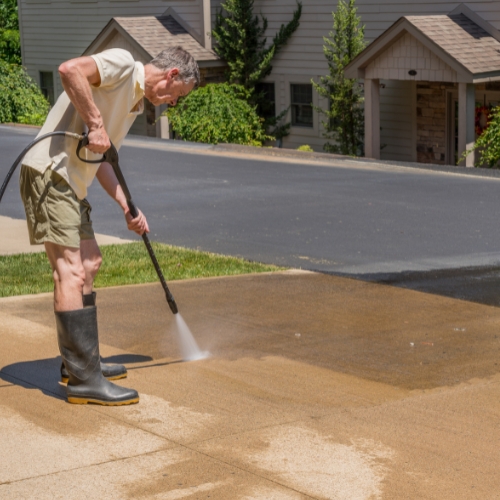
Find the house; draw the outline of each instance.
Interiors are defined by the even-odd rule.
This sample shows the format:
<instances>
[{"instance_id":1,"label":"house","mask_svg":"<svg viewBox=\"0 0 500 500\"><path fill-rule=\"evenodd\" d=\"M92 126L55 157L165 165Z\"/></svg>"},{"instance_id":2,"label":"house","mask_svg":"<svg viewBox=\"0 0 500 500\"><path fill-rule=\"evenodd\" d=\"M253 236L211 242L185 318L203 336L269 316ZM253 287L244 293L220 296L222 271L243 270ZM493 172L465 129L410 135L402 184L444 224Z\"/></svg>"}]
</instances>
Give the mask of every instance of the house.
<instances>
[{"instance_id":1,"label":"house","mask_svg":"<svg viewBox=\"0 0 500 500\"><path fill-rule=\"evenodd\" d=\"M500 2L471 0L463 4L457 1L357 0L358 13L366 27L366 41L372 42L348 69L349 75L364 80L367 112L367 152L369 156L388 160L429 162L439 164L453 164L480 131L485 109L500 102L498 46L500 25ZM151 22L161 23L170 16L169 29L182 30L203 50L212 51L210 33L216 11L224 0L18 0L24 65L48 95L56 96L62 91L57 76L57 67L63 60L118 43L135 43L137 53L148 54L147 41L137 39L132 30L142 18L149 17ZM303 0L303 11L299 29L273 61L273 71L266 80L266 89L277 113L289 107L288 119L292 122L291 134L283 140L283 147L294 148L306 143L321 152L324 141L320 116L314 106L327 107L327 103L312 90L311 79L317 80L329 71L323 53L323 38L332 30L332 11L336 9L337 0ZM255 10L269 19L269 38L291 17L296 5L295 0L255 0ZM137 133L162 135L161 127L152 125L160 110L149 110L150 118ZM221 61L205 61L207 76L215 81L221 76ZM474 158L468 157L467 164L471 164Z\"/></svg>"},{"instance_id":2,"label":"house","mask_svg":"<svg viewBox=\"0 0 500 500\"><path fill-rule=\"evenodd\" d=\"M406 88L411 106L408 113L399 119L411 130L409 150L414 161L443 164L455 164L459 162L468 166L475 166L475 153L469 154L465 160L461 160L464 152L472 147L478 135L486 125L490 107L500 105L500 31L463 3L446 15L403 16L364 50L346 69L346 76L364 79L365 107L365 152L368 157L381 158L381 113L385 109L380 103L383 81L396 82L402 88Z\"/></svg>"}]
</instances>

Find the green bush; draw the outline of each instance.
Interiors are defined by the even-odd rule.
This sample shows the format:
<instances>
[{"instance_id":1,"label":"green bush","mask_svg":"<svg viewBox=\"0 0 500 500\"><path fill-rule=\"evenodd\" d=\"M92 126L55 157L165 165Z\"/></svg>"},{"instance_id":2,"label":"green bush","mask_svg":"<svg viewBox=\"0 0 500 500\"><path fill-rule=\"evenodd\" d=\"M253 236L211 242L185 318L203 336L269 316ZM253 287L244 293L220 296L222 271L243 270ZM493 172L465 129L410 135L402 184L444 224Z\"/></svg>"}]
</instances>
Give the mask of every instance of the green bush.
<instances>
[{"instance_id":1,"label":"green bush","mask_svg":"<svg viewBox=\"0 0 500 500\"><path fill-rule=\"evenodd\" d=\"M297 148L298 151L313 152L315 151L308 145L302 145Z\"/></svg>"},{"instance_id":2,"label":"green bush","mask_svg":"<svg viewBox=\"0 0 500 500\"><path fill-rule=\"evenodd\" d=\"M10 64L4 61L0 60L0 123L12 122L36 125L42 125L46 117L50 107L48 102L41 92L39 88L27 73L23 67L15 64Z\"/></svg>"},{"instance_id":3,"label":"green bush","mask_svg":"<svg viewBox=\"0 0 500 500\"><path fill-rule=\"evenodd\" d=\"M463 154L461 160L464 160L469 153L475 150L479 150L479 158L476 164L477 167L485 165L490 168L498 168L500 164L500 106L492 110L489 116L488 127L478 138L473 148Z\"/></svg>"},{"instance_id":4,"label":"green bush","mask_svg":"<svg viewBox=\"0 0 500 500\"><path fill-rule=\"evenodd\" d=\"M261 146L263 141L270 139L264 132L262 119L257 115L256 110L246 102L246 91L240 86L224 83L220 84L209 84L193 91L187 96L181 100L177 107L170 107L166 113L172 126L173 131L181 136L183 140L213 144L224 143L230 143L246 145Z\"/></svg>"}]
</instances>

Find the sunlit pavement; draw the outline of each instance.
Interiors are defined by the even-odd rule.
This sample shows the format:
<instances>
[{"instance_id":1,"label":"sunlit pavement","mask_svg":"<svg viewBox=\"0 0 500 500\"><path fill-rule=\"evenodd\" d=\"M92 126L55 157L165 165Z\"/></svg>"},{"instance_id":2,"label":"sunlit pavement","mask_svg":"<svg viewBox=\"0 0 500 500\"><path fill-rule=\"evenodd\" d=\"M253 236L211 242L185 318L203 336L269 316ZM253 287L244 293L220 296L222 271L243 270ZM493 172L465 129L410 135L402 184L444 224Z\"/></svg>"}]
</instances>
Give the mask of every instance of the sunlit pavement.
<instances>
[{"instance_id":1,"label":"sunlit pavement","mask_svg":"<svg viewBox=\"0 0 500 500\"><path fill-rule=\"evenodd\" d=\"M138 389L141 399L139 405L109 408L66 404L63 387L58 380L59 359L50 294L0 299L0 498L124 499L129 498L188 499L416 499L498 499L499 480L500 410L500 309L493 307L389 286L305 272L290 272L170 283L182 315L202 349L211 353L209 358L194 362L182 362L174 320L158 284L97 290L102 352L108 361L125 362L130 377L118 383Z\"/></svg>"}]
</instances>

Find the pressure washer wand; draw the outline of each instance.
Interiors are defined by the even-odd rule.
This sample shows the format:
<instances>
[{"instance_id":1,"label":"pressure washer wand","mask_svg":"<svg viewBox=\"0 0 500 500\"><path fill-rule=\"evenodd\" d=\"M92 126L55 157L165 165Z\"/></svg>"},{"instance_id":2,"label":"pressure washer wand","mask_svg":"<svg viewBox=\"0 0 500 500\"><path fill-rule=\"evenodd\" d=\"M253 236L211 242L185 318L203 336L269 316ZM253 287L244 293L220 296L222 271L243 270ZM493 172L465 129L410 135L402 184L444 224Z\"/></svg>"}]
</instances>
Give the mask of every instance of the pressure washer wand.
<instances>
[{"instance_id":1,"label":"pressure washer wand","mask_svg":"<svg viewBox=\"0 0 500 500\"><path fill-rule=\"evenodd\" d=\"M87 135L83 133L83 138L79 141L77 149L77 155L80 160L89 163L100 163L105 161L111 165L121 187L125 195L128 207L133 218L137 217L139 213L137 208L134 203L119 164L118 153L113 143L100 160L87 160L80 157L80 150L89 143ZM142 237L150 257L165 293L167 302L173 314L178 314L178 308L173 296L169 289L149 239L146 232L143 232Z\"/></svg>"}]
</instances>

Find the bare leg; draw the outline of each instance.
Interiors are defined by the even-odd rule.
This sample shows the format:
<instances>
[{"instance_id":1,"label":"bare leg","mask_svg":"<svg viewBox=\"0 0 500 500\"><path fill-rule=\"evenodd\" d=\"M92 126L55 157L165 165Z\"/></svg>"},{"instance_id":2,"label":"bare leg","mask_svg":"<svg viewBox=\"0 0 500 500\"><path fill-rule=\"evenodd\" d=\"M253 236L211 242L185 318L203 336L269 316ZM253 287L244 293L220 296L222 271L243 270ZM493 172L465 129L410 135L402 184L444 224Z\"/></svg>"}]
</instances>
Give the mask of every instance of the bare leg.
<instances>
[{"instance_id":1,"label":"bare leg","mask_svg":"<svg viewBox=\"0 0 500 500\"><path fill-rule=\"evenodd\" d=\"M49 242L45 242L45 249L51 265L53 273L54 287L54 308L56 312L71 311L83 308L82 296L85 279L85 272L82 261L80 249L68 247Z\"/></svg>"},{"instance_id":2,"label":"bare leg","mask_svg":"<svg viewBox=\"0 0 500 500\"><path fill-rule=\"evenodd\" d=\"M92 292L94 279L98 272L102 262L102 256L95 238L90 240L81 240L80 247L81 258L85 274L85 278L83 288L83 294L91 294Z\"/></svg>"}]
</instances>

